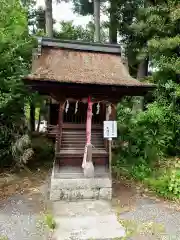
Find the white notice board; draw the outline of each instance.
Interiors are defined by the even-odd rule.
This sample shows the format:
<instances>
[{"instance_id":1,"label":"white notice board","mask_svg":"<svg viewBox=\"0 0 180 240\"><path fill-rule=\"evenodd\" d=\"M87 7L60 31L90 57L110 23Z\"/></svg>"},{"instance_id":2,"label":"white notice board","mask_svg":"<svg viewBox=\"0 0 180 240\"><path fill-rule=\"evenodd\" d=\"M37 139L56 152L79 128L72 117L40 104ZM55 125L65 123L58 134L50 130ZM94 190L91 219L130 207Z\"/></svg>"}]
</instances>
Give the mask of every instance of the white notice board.
<instances>
[{"instance_id":1,"label":"white notice board","mask_svg":"<svg viewBox=\"0 0 180 240\"><path fill-rule=\"evenodd\" d=\"M117 138L117 121L104 121L104 138Z\"/></svg>"}]
</instances>

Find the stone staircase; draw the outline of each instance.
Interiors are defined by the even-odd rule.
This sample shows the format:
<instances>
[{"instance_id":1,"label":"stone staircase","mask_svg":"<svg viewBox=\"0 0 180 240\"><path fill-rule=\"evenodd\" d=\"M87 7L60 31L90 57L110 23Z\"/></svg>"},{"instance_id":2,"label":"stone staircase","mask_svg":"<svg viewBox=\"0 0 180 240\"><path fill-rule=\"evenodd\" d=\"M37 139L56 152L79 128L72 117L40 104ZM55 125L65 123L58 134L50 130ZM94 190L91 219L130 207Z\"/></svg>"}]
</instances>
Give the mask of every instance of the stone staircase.
<instances>
[{"instance_id":1,"label":"stone staircase","mask_svg":"<svg viewBox=\"0 0 180 240\"><path fill-rule=\"evenodd\" d=\"M102 134L102 130L93 130L92 134L93 154L92 152L94 167L95 165L95 174L94 178L85 178L81 166L83 159L84 150L86 139L85 130L75 130L65 129L62 134L62 139L60 152L56 153L56 160L54 164L51 180L50 198L53 202L53 212L56 224L56 228L52 236L54 240L88 240L92 239L97 240L106 240L123 239L125 236L125 230L122 225L118 222L117 217L112 208L110 201L112 198L112 181L108 166L108 154L104 146L104 142Z\"/></svg>"},{"instance_id":2,"label":"stone staircase","mask_svg":"<svg viewBox=\"0 0 180 240\"><path fill-rule=\"evenodd\" d=\"M111 199L112 195L112 182L108 167L108 154L104 146L104 142L102 133L102 129L94 130L92 132L92 142L93 146L92 157L95 169L95 178L85 178L83 173L82 164L83 158L86 139L86 135L85 130L75 129L64 129L62 133L62 138L60 152L56 153L56 159L52 173L50 198L54 201L65 200L73 201L79 199Z\"/></svg>"}]
</instances>

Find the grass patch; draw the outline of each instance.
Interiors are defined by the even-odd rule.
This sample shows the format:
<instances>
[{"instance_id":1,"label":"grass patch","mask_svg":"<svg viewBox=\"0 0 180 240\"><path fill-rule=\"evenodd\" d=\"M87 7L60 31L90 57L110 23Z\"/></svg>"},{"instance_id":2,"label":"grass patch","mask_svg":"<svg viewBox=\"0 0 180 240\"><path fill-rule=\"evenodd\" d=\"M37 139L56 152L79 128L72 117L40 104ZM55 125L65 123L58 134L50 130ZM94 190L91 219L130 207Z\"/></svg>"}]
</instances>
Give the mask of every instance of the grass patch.
<instances>
[{"instance_id":1,"label":"grass patch","mask_svg":"<svg viewBox=\"0 0 180 240\"><path fill-rule=\"evenodd\" d=\"M169 200L178 201L180 200L180 159L176 158L172 158L168 159L164 159L159 162L156 166L147 166L147 164L142 163L139 166L137 162L133 165L128 165L120 166L116 167L116 166L113 167L114 175L116 179L121 179L121 177L123 177L139 183L143 184L144 187L150 189L148 190L157 194L157 195Z\"/></svg>"},{"instance_id":2,"label":"grass patch","mask_svg":"<svg viewBox=\"0 0 180 240\"><path fill-rule=\"evenodd\" d=\"M47 227L51 230L54 230L56 227L56 223L54 218L52 214L44 214L44 222Z\"/></svg>"},{"instance_id":3,"label":"grass patch","mask_svg":"<svg viewBox=\"0 0 180 240\"><path fill-rule=\"evenodd\" d=\"M0 240L8 240L8 237L6 236L0 236Z\"/></svg>"}]
</instances>

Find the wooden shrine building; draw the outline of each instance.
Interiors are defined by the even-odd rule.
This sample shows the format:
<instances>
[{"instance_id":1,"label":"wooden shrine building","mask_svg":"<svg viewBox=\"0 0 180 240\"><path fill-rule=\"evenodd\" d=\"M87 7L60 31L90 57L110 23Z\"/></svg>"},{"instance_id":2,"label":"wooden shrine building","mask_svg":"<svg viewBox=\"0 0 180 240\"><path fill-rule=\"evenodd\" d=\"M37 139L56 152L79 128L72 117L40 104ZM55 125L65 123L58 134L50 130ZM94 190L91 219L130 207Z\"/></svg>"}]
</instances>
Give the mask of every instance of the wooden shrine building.
<instances>
[{"instance_id":1,"label":"wooden shrine building","mask_svg":"<svg viewBox=\"0 0 180 240\"><path fill-rule=\"evenodd\" d=\"M50 96L52 100L50 105L49 114L49 129L55 132L56 140L56 165L61 166L81 167L83 160L88 135L87 126L87 110L91 104L92 109L90 109L92 114L90 119L91 123L90 129L91 135L89 140L92 145L92 159L95 169L101 166L108 166L108 153L107 144L103 137L103 121L108 120L115 120L116 116L116 104L120 101L123 96L142 96L152 89L152 85L140 82L130 76L126 68L121 59L121 51L119 45L80 42L78 41L69 41L45 38L40 38L39 43L38 50L34 56L33 61L32 73L24 78L25 83L42 94Z\"/></svg>"}]
</instances>

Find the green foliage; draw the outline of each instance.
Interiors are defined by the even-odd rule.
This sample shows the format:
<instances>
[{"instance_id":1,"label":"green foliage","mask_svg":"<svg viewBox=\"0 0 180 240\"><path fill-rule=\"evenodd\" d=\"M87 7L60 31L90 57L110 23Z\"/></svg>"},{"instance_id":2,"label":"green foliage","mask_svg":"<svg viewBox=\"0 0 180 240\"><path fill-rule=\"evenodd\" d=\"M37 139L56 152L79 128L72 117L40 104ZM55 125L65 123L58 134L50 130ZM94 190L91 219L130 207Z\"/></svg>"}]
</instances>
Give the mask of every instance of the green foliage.
<instances>
[{"instance_id":1,"label":"green foliage","mask_svg":"<svg viewBox=\"0 0 180 240\"><path fill-rule=\"evenodd\" d=\"M1 167L5 165L11 164L13 160L12 151L12 145L23 135L25 130L24 107L24 103L26 100L27 94L21 79L22 75L26 74L29 68L31 56L32 46L32 41L28 34L27 19L25 11L18 0L2 0L0 3L0 57L1 59L0 66L0 132L1 147L0 154L0 163Z\"/></svg>"},{"instance_id":2,"label":"green foliage","mask_svg":"<svg viewBox=\"0 0 180 240\"><path fill-rule=\"evenodd\" d=\"M155 169L151 172L154 172L148 178L144 179L145 185L146 183L149 187L151 189L156 192L161 196L163 196L169 199L179 199L180 197L180 179L179 172L180 170L179 159L175 158L175 159L172 158L171 157L169 167L167 163L162 168L161 166L157 169Z\"/></svg>"},{"instance_id":3,"label":"green foliage","mask_svg":"<svg viewBox=\"0 0 180 240\"><path fill-rule=\"evenodd\" d=\"M120 136L118 140L119 148L117 152L117 157L114 163L115 170L126 171L127 174L136 179L141 180L147 184L151 188L161 195L170 198L180 198L179 162L173 163L162 170L157 170L161 164L163 159L173 156L179 156L180 152L179 144L180 142L180 94L179 82L180 78L179 71L180 67L179 56L180 58L179 45L180 21L178 16L179 2L168 0L166 1L158 1L154 2L148 1L144 1L144 5L135 16L135 18L131 26L131 32L127 36L134 36L135 44L136 56L144 59L147 55L151 60L151 64L155 71L152 76L152 81L158 85L153 97L155 101L147 106L144 112L135 112L132 106L134 103L130 100L119 103L118 110L118 125ZM141 44L143 40L145 44Z\"/></svg>"},{"instance_id":4,"label":"green foliage","mask_svg":"<svg viewBox=\"0 0 180 240\"><path fill-rule=\"evenodd\" d=\"M0 240L8 240L8 237L4 236L0 236Z\"/></svg>"},{"instance_id":5,"label":"green foliage","mask_svg":"<svg viewBox=\"0 0 180 240\"><path fill-rule=\"evenodd\" d=\"M87 15L91 14L92 15L94 11L94 8L93 1L85 0L73 0L74 8L74 12L84 16Z\"/></svg>"},{"instance_id":6,"label":"green foliage","mask_svg":"<svg viewBox=\"0 0 180 240\"><path fill-rule=\"evenodd\" d=\"M176 120L175 116L173 114L171 106L161 105L155 101L154 103L149 105L146 111L135 114L131 108L126 108L121 102L118 107L118 126L120 134L119 140L121 144L120 146L121 152L121 158L128 158L131 163L137 158L145 160L148 163L154 162L161 158L171 146L171 142L174 136L173 127L169 123Z\"/></svg>"},{"instance_id":7,"label":"green foliage","mask_svg":"<svg viewBox=\"0 0 180 240\"><path fill-rule=\"evenodd\" d=\"M93 41L94 35L94 27L92 23L89 23L84 29L81 25L77 26L73 24L73 21L67 21L69 22L62 21L60 24L60 30L57 32L55 34L56 37L62 39L76 40Z\"/></svg>"},{"instance_id":8,"label":"green foliage","mask_svg":"<svg viewBox=\"0 0 180 240\"><path fill-rule=\"evenodd\" d=\"M74 12L79 14L83 16L89 15L93 15L94 11L94 5L93 1L95 0L90 1L92 0L73 0L74 10ZM108 0L100 0L100 2L101 4L107 1Z\"/></svg>"},{"instance_id":9,"label":"green foliage","mask_svg":"<svg viewBox=\"0 0 180 240\"><path fill-rule=\"evenodd\" d=\"M179 172L179 165L172 162L171 167L157 174L156 169L160 165L162 160L170 155L179 153L179 115L176 114L173 104L169 105L166 98L162 102L162 97L160 102L156 101L148 106L147 110L143 112L134 112L130 106L131 104L126 101L122 102L118 105L118 126L119 134L117 155L113 163L116 172L120 171L120 172L130 176L137 180L144 181L151 188L159 194L166 197L171 198L175 197L179 198L180 194L179 191L180 187ZM166 91L165 96L168 95Z\"/></svg>"},{"instance_id":10,"label":"green foliage","mask_svg":"<svg viewBox=\"0 0 180 240\"><path fill-rule=\"evenodd\" d=\"M173 193L173 195L178 196L176 197L180 198L180 163L179 159L178 159L175 164L173 170L171 172L169 184L169 191Z\"/></svg>"},{"instance_id":11,"label":"green foliage","mask_svg":"<svg viewBox=\"0 0 180 240\"><path fill-rule=\"evenodd\" d=\"M12 149L12 153L13 159L17 162L21 164L27 164L27 163L32 157L34 153L32 148L31 147L31 141L28 135L23 135L22 137L18 138L16 142L13 144Z\"/></svg>"},{"instance_id":12,"label":"green foliage","mask_svg":"<svg viewBox=\"0 0 180 240\"><path fill-rule=\"evenodd\" d=\"M44 217L44 222L47 227L49 227L49 229L54 230L56 227L56 223L52 214L45 214Z\"/></svg>"},{"instance_id":13,"label":"green foliage","mask_svg":"<svg viewBox=\"0 0 180 240\"><path fill-rule=\"evenodd\" d=\"M95 28L94 23L90 22L84 27L80 25L77 26L73 24L73 21L64 21L60 22L60 29L56 32L54 33L55 37L62 39L75 40L80 40L92 42L94 41L94 30ZM107 39L107 34L104 28L102 28L101 31L101 38L102 42L106 41Z\"/></svg>"},{"instance_id":14,"label":"green foliage","mask_svg":"<svg viewBox=\"0 0 180 240\"><path fill-rule=\"evenodd\" d=\"M54 146L53 142L49 140L44 136L39 136L37 135L32 137L32 148L34 152L34 161L35 161L40 164L42 164L42 162L53 162L54 154Z\"/></svg>"}]
</instances>

